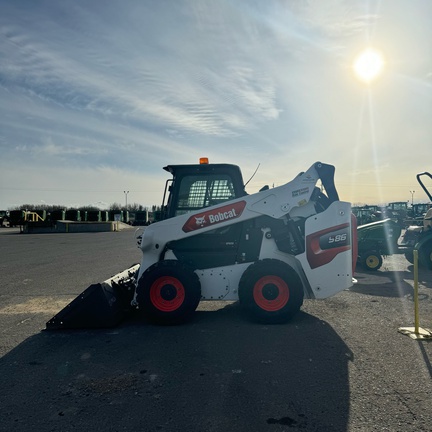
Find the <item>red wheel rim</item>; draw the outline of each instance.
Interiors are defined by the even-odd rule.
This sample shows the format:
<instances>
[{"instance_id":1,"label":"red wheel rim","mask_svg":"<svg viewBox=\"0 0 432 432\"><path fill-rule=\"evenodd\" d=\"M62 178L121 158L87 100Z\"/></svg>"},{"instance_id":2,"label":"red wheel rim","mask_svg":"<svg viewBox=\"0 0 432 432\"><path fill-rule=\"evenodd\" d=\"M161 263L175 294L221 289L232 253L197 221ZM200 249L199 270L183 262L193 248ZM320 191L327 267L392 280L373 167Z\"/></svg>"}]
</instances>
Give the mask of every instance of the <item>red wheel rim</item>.
<instances>
[{"instance_id":1,"label":"red wheel rim","mask_svg":"<svg viewBox=\"0 0 432 432\"><path fill-rule=\"evenodd\" d=\"M166 312L172 312L178 309L182 304L185 298L185 292L183 284L175 277L165 276L159 278L155 281L153 283L150 288L150 300L155 307L161 311Z\"/></svg>"},{"instance_id":2,"label":"red wheel rim","mask_svg":"<svg viewBox=\"0 0 432 432\"><path fill-rule=\"evenodd\" d=\"M266 311L272 312L280 310L288 303L289 297L289 288L284 280L277 276L271 275L260 278L255 284L253 290L253 296L256 304L262 309Z\"/></svg>"}]
</instances>

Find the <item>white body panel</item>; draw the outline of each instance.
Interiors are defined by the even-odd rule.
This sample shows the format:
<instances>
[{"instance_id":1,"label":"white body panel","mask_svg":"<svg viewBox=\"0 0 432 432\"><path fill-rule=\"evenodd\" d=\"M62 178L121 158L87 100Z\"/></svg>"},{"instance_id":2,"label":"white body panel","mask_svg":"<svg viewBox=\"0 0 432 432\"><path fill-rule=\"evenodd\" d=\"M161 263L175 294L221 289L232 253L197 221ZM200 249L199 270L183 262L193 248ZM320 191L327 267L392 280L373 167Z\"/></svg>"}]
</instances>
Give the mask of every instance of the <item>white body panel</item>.
<instances>
[{"instance_id":1,"label":"white body panel","mask_svg":"<svg viewBox=\"0 0 432 432\"><path fill-rule=\"evenodd\" d=\"M310 285L312 289L314 298L327 298L343 290L352 286L353 270L352 250L351 247L347 250L339 253L329 262L316 268L312 268L307 258L307 251L296 257L300 262L307 276ZM330 227L343 225L348 223L351 231L351 207L349 203L338 201L331 204L329 208L325 211L307 219L306 224L306 236L313 233Z\"/></svg>"},{"instance_id":2,"label":"white body panel","mask_svg":"<svg viewBox=\"0 0 432 432\"><path fill-rule=\"evenodd\" d=\"M197 270L194 272L200 277L201 287L201 300L238 300L238 284L243 273L251 263L242 263L239 264L211 269Z\"/></svg>"}]
</instances>

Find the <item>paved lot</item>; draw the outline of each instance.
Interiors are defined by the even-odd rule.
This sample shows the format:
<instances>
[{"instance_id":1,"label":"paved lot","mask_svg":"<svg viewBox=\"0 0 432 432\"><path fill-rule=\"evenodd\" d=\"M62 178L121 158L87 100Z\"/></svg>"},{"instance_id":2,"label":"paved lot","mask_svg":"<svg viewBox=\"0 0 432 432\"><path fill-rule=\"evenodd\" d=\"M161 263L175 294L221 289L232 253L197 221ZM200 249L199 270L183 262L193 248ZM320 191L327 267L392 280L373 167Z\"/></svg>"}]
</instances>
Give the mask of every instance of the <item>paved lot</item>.
<instances>
[{"instance_id":1,"label":"paved lot","mask_svg":"<svg viewBox=\"0 0 432 432\"><path fill-rule=\"evenodd\" d=\"M2 228L0 232L0 419L0 431L134 431L350 431L432 431L432 341L416 341L398 332L399 326L414 326L413 285L412 267L401 255L387 258L381 271L371 274L357 272L358 285L325 301L306 301L301 313L290 324L274 326L251 324L240 312L238 305L216 302L201 304L194 320L190 324L173 327L157 327L135 318L113 329L53 332L42 331L47 320L91 283L102 280L140 260L140 252L135 246L133 230L111 233L26 235ZM419 290L421 327L432 328L432 272L421 272Z\"/></svg>"}]
</instances>

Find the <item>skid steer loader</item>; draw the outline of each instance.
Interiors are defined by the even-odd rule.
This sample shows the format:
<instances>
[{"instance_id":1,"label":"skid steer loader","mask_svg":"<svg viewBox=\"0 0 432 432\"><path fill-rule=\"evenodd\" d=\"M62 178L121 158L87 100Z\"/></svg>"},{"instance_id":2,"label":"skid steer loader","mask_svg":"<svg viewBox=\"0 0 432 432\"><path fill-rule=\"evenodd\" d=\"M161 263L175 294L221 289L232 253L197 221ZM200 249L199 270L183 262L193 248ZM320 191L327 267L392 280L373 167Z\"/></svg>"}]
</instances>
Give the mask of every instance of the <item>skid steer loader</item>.
<instances>
[{"instance_id":1,"label":"skid steer loader","mask_svg":"<svg viewBox=\"0 0 432 432\"><path fill-rule=\"evenodd\" d=\"M193 165L169 165L163 168L174 176L167 181L159 220L147 227L137 241L143 253L142 262L101 283L91 286L47 323L47 329L52 329L113 326L120 322L127 311L136 309L153 322L164 324L178 324L191 318L201 300L221 300L238 301L253 320L266 323L283 323L292 318L301 307L304 299L324 299L352 286L357 253L356 222L349 203L340 201L334 183L334 166L318 162L286 184L275 188L264 187L255 194L247 195L239 167L227 164L210 164L206 162Z\"/></svg>"}]
</instances>

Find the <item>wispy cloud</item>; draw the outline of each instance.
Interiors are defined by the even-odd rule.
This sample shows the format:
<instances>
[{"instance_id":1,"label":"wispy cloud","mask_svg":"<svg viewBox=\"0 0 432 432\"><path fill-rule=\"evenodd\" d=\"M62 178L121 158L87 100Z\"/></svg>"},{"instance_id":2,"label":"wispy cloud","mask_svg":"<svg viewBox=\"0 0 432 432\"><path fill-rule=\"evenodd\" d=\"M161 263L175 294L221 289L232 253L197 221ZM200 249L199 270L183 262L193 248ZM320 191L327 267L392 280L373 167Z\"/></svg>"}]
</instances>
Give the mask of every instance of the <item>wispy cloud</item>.
<instances>
[{"instance_id":1,"label":"wispy cloud","mask_svg":"<svg viewBox=\"0 0 432 432\"><path fill-rule=\"evenodd\" d=\"M205 153L215 161L241 164L246 173L252 173L260 161L261 167L251 186L285 182L317 160L334 163L341 178L352 179L352 173L381 172L381 178L404 178L407 185L416 172L428 168L413 154L400 156L406 146L427 153L431 134L430 76L432 69L430 52L432 5L420 1L415 9L402 0L390 2L372 1L245 2L180 0L173 2L144 2L132 0L125 3L95 1L53 2L43 0L36 2L1 2L0 8L0 174L3 180L11 165L30 172L38 178L37 170L43 171L42 183L58 175L57 168L71 182L77 169L90 182L97 181L91 170L102 177L109 169L117 176L154 184L151 179L163 180L162 166L168 163L192 163ZM376 44L387 54L386 75L368 91L351 74L352 59L365 44ZM370 90L373 95L373 132L364 94ZM0 189L0 208L18 197ZM348 198L359 201L352 193L362 195L363 189L342 185ZM143 200L158 203L161 197L149 190ZM395 174L394 167L404 171Z\"/></svg>"}]
</instances>

